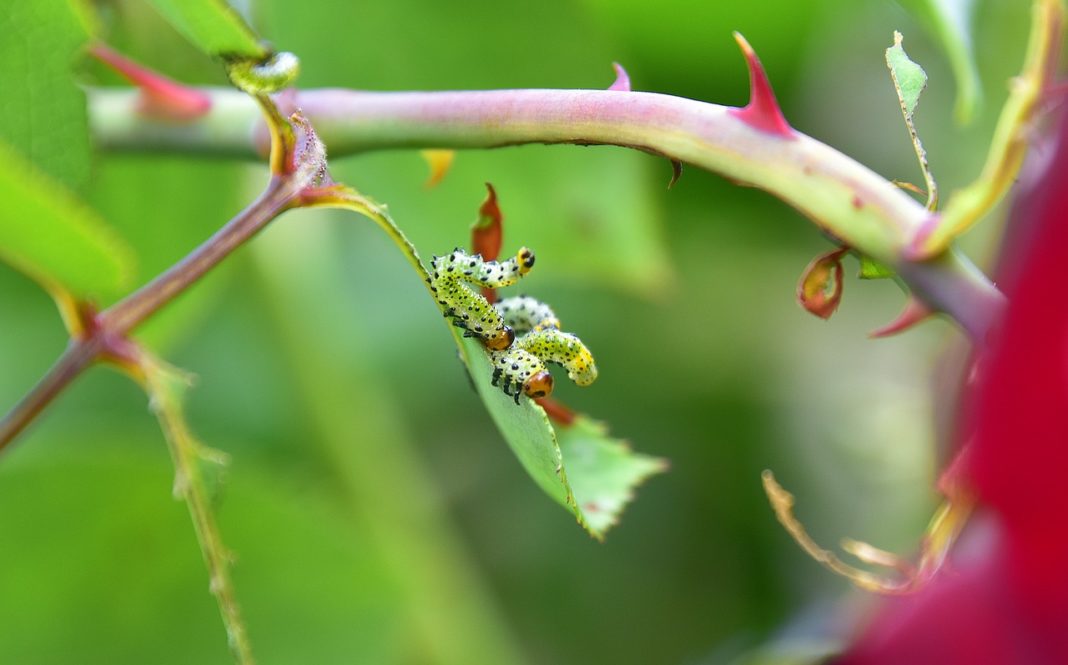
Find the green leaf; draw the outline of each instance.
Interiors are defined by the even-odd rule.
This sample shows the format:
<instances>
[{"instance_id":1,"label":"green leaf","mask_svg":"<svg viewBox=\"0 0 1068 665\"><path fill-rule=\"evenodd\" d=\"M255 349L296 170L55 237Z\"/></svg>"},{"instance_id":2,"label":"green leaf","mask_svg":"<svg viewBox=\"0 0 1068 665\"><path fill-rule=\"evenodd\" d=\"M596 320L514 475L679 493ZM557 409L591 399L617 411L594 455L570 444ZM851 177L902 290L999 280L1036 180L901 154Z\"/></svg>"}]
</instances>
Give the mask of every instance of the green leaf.
<instances>
[{"instance_id":1,"label":"green leaf","mask_svg":"<svg viewBox=\"0 0 1068 665\"><path fill-rule=\"evenodd\" d=\"M0 68L0 118L0 141L6 141L42 170L74 190L80 190L88 181L90 156L84 93L73 83L71 67L89 35L82 17L72 7L77 3L31 0L7 0L0 4Z\"/></svg>"},{"instance_id":2,"label":"green leaf","mask_svg":"<svg viewBox=\"0 0 1068 665\"><path fill-rule=\"evenodd\" d=\"M449 326L475 387L492 418L528 473L543 490L573 513L579 522L591 535L600 540L616 521L623 507L632 497L632 489L649 475L665 468L664 461L632 453L620 442L607 437L602 426L592 423L580 431L583 437L569 443L568 448L572 453L566 456L545 411L528 399L522 397L518 404L491 383L493 371L489 358L481 343L463 338L455 327ZM381 206L343 184L321 189L317 200L307 199L305 205L311 207L337 207L357 212L373 220L390 237L423 281L431 282L414 246ZM569 483L566 465L573 455L578 463L577 476Z\"/></svg>"},{"instance_id":3,"label":"green leaf","mask_svg":"<svg viewBox=\"0 0 1068 665\"><path fill-rule=\"evenodd\" d=\"M928 80L926 73L921 66L912 61L905 52L901 44L902 38L900 33L895 32L895 44L886 50L886 59L906 120L911 120L921 94L925 88Z\"/></svg>"},{"instance_id":4,"label":"green leaf","mask_svg":"<svg viewBox=\"0 0 1068 665\"><path fill-rule=\"evenodd\" d=\"M616 524L624 507L633 497L633 491L644 479L667 468L665 460L635 453L622 441L609 437L603 424L581 417L558 433L541 407L524 397L518 405L490 382L493 370L487 354L479 342L462 338L454 331L463 359L478 393L493 420L529 475L543 491L574 514L580 524L595 538L602 540L609 529Z\"/></svg>"},{"instance_id":5,"label":"green leaf","mask_svg":"<svg viewBox=\"0 0 1068 665\"><path fill-rule=\"evenodd\" d=\"M633 490L651 475L667 471L667 460L634 453L626 442L610 437L604 423L580 415L573 424L555 430L575 499L590 532L601 536L616 523L626 504L633 499Z\"/></svg>"},{"instance_id":6,"label":"green leaf","mask_svg":"<svg viewBox=\"0 0 1068 665\"><path fill-rule=\"evenodd\" d=\"M60 184L38 170L0 140L0 199L5 209L0 218L0 258L32 277L49 290L57 288L81 298L98 298L116 293L126 287L132 272L133 256L127 246L95 213Z\"/></svg>"},{"instance_id":7,"label":"green leaf","mask_svg":"<svg viewBox=\"0 0 1068 665\"><path fill-rule=\"evenodd\" d=\"M974 0L913 0L908 4L925 16L946 52L957 83L957 96L954 113L958 122L964 124L969 123L977 110L982 98L982 87L975 58L971 32L972 16L975 4Z\"/></svg>"},{"instance_id":8,"label":"green leaf","mask_svg":"<svg viewBox=\"0 0 1068 665\"><path fill-rule=\"evenodd\" d=\"M900 104L905 123L910 136L927 189L926 207L933 212L938 204L938 190L936 182L930 170L926 153L913 122L913 115L921 94L926 87L927 76L924 70L909 58L902 47L902 34L894 31L894 45L886 50L885 57Z\"/></svg>"},{"instance_id":9,"label":"green leaf","mask_svg":"<svg viewBox=\"0 0 1068 665\"><path fill-rule=\"evenodd\" d=\"M259 41L256 35L236 12L222 0L150 0L159 12L178 30L199 48L210 55L232 58L248 58L260 60L268 56L268 51Z\"/></svg>"},{"instance_id":10,"label":"green leaf","mask_svg":"<svg viewBox=\"0 0 1068 665\"><path fill-rule=\"evenodd\" d=\"M894 277L895 273L892 269L868 256L862 254L858 254L860 266L858 277L862 279L881 279Z\"/></svg>"}]
</instances>

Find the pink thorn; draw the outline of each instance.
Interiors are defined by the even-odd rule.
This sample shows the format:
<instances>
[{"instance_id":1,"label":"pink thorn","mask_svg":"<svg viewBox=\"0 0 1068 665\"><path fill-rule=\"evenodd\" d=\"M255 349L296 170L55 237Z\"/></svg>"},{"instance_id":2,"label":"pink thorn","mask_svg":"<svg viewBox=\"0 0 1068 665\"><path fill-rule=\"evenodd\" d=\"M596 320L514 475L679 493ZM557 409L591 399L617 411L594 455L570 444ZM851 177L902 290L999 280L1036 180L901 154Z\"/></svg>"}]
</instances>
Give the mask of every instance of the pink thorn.
<instances>
[{"instance_id":1,"label":"pink thorn","mask_svg":"<svg viewBox=\"0 0 1068 665\"><path fill-rule=\"evenodd\" d=\"M881 338L891 336L904 331L932 315L934 311L911 294L907 300L903 311L890 323L869 333L869 338Z\"/></svg>"},{"instance_id":2,"label":"pink thorn","mask_svg":"<svg viewBox=\"0 0 1068 665\"><path fill-rule=\"evenodd\" d=\"M750 45L740 33L734 32L734 36L746 60L749 71L751 92L750 101L744 108L730 108L730 113L747 124L759 130L789 138L793 136L793 131L784 116L778 104L765 71L759 59Z\"/></svg>"},{"instance_id":3,"label":"pink thorn","mask_svg":"<svg viewBox=\"0 0 1068 665\"><path fill-rule=\"evenodd\" d=\"M210 110L212 102L209 96L197 90L188 87L140 65L125 57L101 43L95 43L88 48L88 53L110 67L139 88L142 94L140 111L148 116L178 120L192 120L205 114Z\"/></svg>"},{"instance_id":4,"label":"pink thorn","mask_svg":"<svg viewBox=\"0 0 1068 665\"><path fill-rule=\"evenodd\" d=\"M612 85L607 89L609 90L631 92L631 85L629 76L623 66L618 63L613 62L613 67L616 73L616 78Z\"/></svg>"}]
</instances>

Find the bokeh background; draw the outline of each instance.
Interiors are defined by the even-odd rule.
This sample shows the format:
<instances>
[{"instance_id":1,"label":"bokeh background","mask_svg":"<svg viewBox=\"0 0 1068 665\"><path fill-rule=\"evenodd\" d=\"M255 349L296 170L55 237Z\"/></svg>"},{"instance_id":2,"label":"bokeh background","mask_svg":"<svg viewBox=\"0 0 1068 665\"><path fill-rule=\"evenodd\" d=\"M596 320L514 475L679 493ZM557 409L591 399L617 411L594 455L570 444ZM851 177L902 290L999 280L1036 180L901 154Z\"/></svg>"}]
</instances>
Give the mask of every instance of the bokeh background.
<instances>
[{"instance_id":1,"label":"bokeh background","mask_svg":"<svg viewBox=\"0 0 1068 665\"><path fill-rule=\"evenodd\" d=\"M829 323L810 316L794 303L795 281L808 260L831 246L802 216L768 196L689 167L670 192L668 162L622 149L532 146L461 154L443 184L428 190L426 165L414 151L334 159L333 175L385 203L425 256L464 243L488 181L496 185L506 217L505 250L529 244L540 258L522 290L547 300L596 353L602 376L591 389L560 388L564 401L604 421L638 450L670 459L671 472L648 481L604 545L592 540L527 478L469 388L449 333L415 275L376 227L350 214L303 211L287 215L143 329L140 339L199 378L188 412L199 437L233 456L219 511L224 536L236 555L235 582L261 663L688 663L783 662L832 643L869 602L802 554L776 522L759 485L765 467L799 498L798 514L819 541L829 546L846 534L903 553L913 548L936 501L932 486L952 374L944 370L961 337L951 324L937 320L901 337L873 342L865 334L896 315L903 298L894 283L847 281L843 307ZM291 3L269 0L239 5L264 37L302 57L302 87L338 86L382 90L609 86L613 59L626 65L635 88L730 104L747 100L747 76L730 31L741 30L761 56L792 124L892 178L921 181L882 57L896 28L932 80L916 117L936 177L947 192L976 175L1008 80L1022 61L1029 3L1010 0L980 2L974 29L986 100L972 126L953 124L954 81L938 42L910 8L885 0L710 2L614 0L443 3L426 0ZM225 638L185 507L171 498L172 469L162 437L139 389L117 373L99 368L82 377L0 461L0 663L227 663ZM139 283L173 263L241 208L267 177L263 165L192 157L97 154L87 197L139 254ZM0 409L15 403L62 350L66 338L52 303L31 281L0 264ZM181 81L222 85L221 68L191 47L141 1L95 2L110 44ZM993 222L966 242L980 263L988 257ZM84 65L86 83L118 84L103 68Z\"/></svg>"}]
</instances>

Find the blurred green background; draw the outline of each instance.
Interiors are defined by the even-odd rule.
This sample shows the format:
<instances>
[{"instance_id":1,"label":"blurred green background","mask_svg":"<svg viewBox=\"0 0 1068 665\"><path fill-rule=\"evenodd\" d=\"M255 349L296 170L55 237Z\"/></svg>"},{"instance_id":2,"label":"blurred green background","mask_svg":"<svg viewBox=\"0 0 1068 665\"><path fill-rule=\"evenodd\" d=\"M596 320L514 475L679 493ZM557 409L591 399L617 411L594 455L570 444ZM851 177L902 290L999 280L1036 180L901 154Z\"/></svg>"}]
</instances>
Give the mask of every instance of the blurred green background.
<instances>
[{"instance_id":1,"label":"blurred green background","mask_svg":"<svg viewBox=\"0 0 1068 665\"><path fill-rule=\"evenodd\" d=\"M602 378L590 389L560 388L564 401L600 419L640 451L671 459L671 471L648 482L604 544L595 543L527 478L469 388L450 336L414 274L380 231L352 214L301 211L287 215L144 328L139 338L199 379L188 410L199 437L233 456L218 518L236 556L235 580L260 663L729 663L768 640L833 635L865 601L799 551L774 520L759 483L765 467L799 497L798 513L819 541L830 547L844 534L905 553L914 546L934 504L940 358L960 337L950 324L934 321L902 337L870 342L865 333L894 317L903 300L894 284L848 281L841 311L828 323L804 313L794 302L795 281L810 258L831 246L803 217L768 196L689 167L670 192L667 161L619 149L534 146L460 155L441 186L425 189L427 167L416 152L396 152L333 160L333 175L385 203L425 256L464 243L488 180L496 185L506 217L505 251L529 244L540 260L522 290L548 301L597 354ZM748 79L730 31L742 31L761 56L792 124L892 178L921 181L882 57L896 28L932 80L916 116L936 176L946 192L977 174L1007 80L1021 63L1029 11L1019 0L981 2L975 34L987 101L970 128L952 124L953 76L933 35L898 3L880 0L713 2L612 0L448 3L420 0L363 3L266 0L238 5L271 43L302 57L302 87L339 86L381 90L609 86L613 59L626 65L635 88L730 104L744 103ZM162 437L139 388L114 372L99 368L82 377L0 461L0 663L227 663L225 638L185 507L170 497L172 470ZM96 154L84 196L137 251L139 284L182 257L254 195L267 175L264 166L184 157ZM51 301L28 279L0 264L0 409L15 403L62 350L66 338ZM223 85L222 69L176 35L148 5L133 1L95 3L106 40L129 55L185 82ZM99 67L83 67L86 82L117 83ZM967 240L978 260L987 255L982 231Z\"/></svg>"}]
</instances>

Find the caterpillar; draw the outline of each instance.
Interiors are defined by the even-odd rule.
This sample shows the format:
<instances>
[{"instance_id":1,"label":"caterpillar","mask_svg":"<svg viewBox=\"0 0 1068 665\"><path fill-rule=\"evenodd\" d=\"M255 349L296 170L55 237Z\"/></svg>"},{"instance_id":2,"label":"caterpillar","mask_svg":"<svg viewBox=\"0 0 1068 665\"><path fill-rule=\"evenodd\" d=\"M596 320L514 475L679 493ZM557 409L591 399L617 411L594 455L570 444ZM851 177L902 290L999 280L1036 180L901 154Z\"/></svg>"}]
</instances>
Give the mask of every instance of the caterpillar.
<instances>
[{"instance_id":1,"label":"caterpillar","mask_svg":"<svg viewBox=\"0 0 1068 665\"><path fill-rule=\"evenodd\" d=\"M450 254L432 257L429 281L431 291L436 297L446 317L453 319L454 325L464 329L465 337L478 337L488 349L498 351L508 349L515 338L515 333L503 320L501 314L479 294L472 290L468 284L491 288L498 288L514 284L534 266L535 254L524 246L510 259L502 262L484 261L480 255L469 255L458 247Z\"/></svg>"},{"instance_id":2,"label":"caterpillar","mask_svg":"<svg viewBox=\"0 0 1068 665\"><path fill-rule=\"evenodd\" d=\"M598 372L593 356L585 345L577 336L560 330L560 321L548 305L526 295L501 300L494 306L507 327L520 334L510 348L490 351L494 370L491 383L496 387L503 378L502 390L518 404L520 393L532 398L549 396L553 388L553 379L545 363L554 363L563 366L571 380L581 386L588 386L597 378Z\"/></svg>"},{"instance_id":3,"label":"caterpillar","mask_svg":"<svg viewBox=\"0 0 1068 665\"><path fill-rule=\"evenodd\" d=\"M521 295L502 300L494 305L501 315L505 324L512 328L516 334L522 334L533 330L535 331L547 328L560 328L560 322L551 308L544 303L533 298Z\"/></svg>"}]
</instances>

